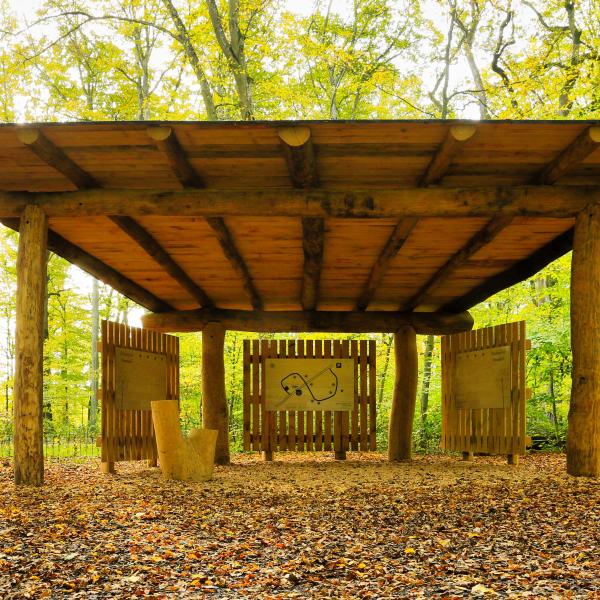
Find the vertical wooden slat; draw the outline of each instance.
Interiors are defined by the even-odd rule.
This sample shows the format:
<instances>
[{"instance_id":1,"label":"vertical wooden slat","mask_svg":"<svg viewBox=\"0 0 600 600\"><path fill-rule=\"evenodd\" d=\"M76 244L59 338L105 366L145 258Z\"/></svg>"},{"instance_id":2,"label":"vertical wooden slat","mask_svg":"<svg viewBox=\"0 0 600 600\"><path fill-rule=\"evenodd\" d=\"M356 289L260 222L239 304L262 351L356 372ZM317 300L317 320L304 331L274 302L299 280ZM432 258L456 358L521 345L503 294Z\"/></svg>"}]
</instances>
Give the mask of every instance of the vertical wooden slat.
<instances>
[{"instance_id":1,"label":"vertical wooden slat","mask_svg":"<svg viewBox=\"0 0 600 600\"><path fill-rule=\"evenodd\" d=\"M251 346L252 348L251 361L252 383L252 397L251 401L252 411L252 416L251 420L252 426L252 450L259 451L262 449L261 444L261 421L260 392L260 347L259 340L252 340Z\"/></svg>"},{"instance_id":2,"label":"vertical wooden slat","mask_svg":"<svg viewBox=\"0 0 600 600\"><path fill-rule=\"evenodd\" d=\"M350 449L349 438L350 437L349 433L350 411L342 411L342 448L344 452L348 451ZM342 341L342 358L346 359L350 359L350 341L346 339Z\"/></svg>"},{"instance_id":3,"label":"vertical wooden slat","mask_svg":"<svg viewBox=\"0 0 600 600\"><path fill-rule=\"evenodd\" d=\"M305 416L306 444L306 450L311 452L314 448L314 416L313 411L306 411ZM306 340L305 344L302 340L298 340L298 357L314 358L314 344L313 340Z\"/></svg>"},{"instance_id":4,"label":"vertical wooden slat","mask_svg":"<svg viewBox=\"0 0 600 600\"><path fill-rule=\"evenodd\" d=\"M360 340L359 346L360 396L359 400L360 404L360 451L363 452L368 450L368 432L367 409L367 344L366 340Z\"/></svg>"},{"instance_id":5,"label":"vertical wooden slat","mask_svg":"<svg viewBox=\"0 0 600 600\"><path fill-rule=\"evenodd\" d=\"M376 451L377 426L376 421L376 344L374 340L369 340L368 347L369 354L368 359L368 378L369 400L369 451Z\"/></svg>"},{"instance_id":6,"label":"vertical wooden slat","mask_svg":"<svg viewBox=\"0 0 600 600\"><path fill-rule=\"evenodd\" d=\"M359 386L358 377L359 371L358 340L351 340L350 348L352 357L354 360L354 403L353 410L351 414L351 446L352 450L359 450L359 414L360 410L359 395Z\"/></svg>"},{"instance_id":7,"label":"vertical wooden slat","mask_svg":"<svg viewBox=\"0 0 600 600\"><path fill-rule=\"evenodd\" d=\"M335 411L333 414L333 440L334 450L336 454L336 457L340 458L344 450L342 443L342 411ZM341 358L342 352L341 344L340 340L333 340L332 356L336 358Z\"/></svg>"},{"instance_id":8,"label":"vertical wooden slat","mask_svg":"<svg viewBox=\"0 0 600 600\"><path fill-rule=\"evenodd\" d=\"M250 388L251 384L251 380L250 363L251 359L250 352L250 340L243 340L243 447L245 451L249 451L251 448L250 444L251 434L251 424L250 420L251 416L251 392Z\"/></svg>"},{"instance_id":9,"label":"vertical wooden slat","mask_svg":"<svg viewBox=\"0 0 600 600\"><path fill-rule=\"evenodd\" d=\"M526 444L525 440L526 426L526 364L526 325L525 321L518 322L519 348L519 424L518 439L519 437L518 452L526 454Z\"/></svg>"},{"instance_id":10,"label":"vertical wooden slat","mask_svg":"<svg viewBox=\"0 0 600 600\"><path fill-rule=\"evenodd\" d=\"M332 415L331 411L323 411L324 419L324 451L332 451ZM323 358L332 358L332 347L331 340L323 340Z\"/></svg>"},{"instance_id":11,"label":"vertical wooden slat","mask_svg":"<svg viewBox=\"0 0 600 600\"><path fill-rule=\"evenodd\" d=\"M323 411L315 411L315 450L320 451L323 449L324 438L323 431ZM323 358L323 340L314 340L314 358Z\"/></svg>"}]
</instances>

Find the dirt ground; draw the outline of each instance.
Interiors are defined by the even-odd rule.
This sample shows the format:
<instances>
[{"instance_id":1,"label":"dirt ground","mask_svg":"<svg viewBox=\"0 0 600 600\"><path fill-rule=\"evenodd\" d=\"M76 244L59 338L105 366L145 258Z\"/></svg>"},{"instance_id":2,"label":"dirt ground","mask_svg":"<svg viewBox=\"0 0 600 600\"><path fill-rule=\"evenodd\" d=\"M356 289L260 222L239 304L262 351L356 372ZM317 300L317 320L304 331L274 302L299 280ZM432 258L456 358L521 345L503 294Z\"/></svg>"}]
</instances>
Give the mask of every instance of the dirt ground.
<instances>
[{"instance_id":1,"label":"dirt ground","mask_svg":"<svg viewBox=\"0 0 600 600\"><path fill-rule=\"evenodd\" d=\"M417 457L411 464L388 464L380 454L350 454L347 462L337 462L329 455L277 455L274 463L265 463L255 456L235 456L232 466L216 468L214 480L205 484L162 481L159 470L140 464L117 464L117 475L100 475L97 463L49 463L44 489L14 488L10 464L0 465L0 597L137 598L189 598L209 596L217 598L452 598L475 597L600 598L600 481L567 477L563 455L539 454L526 456L518 467L509 467L503 458L477 458L470 464L448 456Z\"/></svg>"}]
</instances>

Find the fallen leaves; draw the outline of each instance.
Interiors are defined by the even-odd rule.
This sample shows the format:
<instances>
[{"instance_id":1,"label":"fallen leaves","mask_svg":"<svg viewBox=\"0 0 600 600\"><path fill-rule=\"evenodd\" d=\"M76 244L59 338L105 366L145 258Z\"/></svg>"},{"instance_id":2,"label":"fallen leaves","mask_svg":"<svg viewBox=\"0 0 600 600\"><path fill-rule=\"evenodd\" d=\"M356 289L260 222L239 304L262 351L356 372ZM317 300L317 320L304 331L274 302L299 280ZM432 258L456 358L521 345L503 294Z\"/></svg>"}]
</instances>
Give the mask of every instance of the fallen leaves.
<instances>
[{"instance_id":1,"label":"fallen leaves","mask_svg":"<svg viewBox=\"0 0 600 600\"><path fill-rule=\"evenodd\" d=\"M14 488L9 468L0 467L0 596L4 598L87 597L201 597L297 598L498 597L581 598L599 596L600 482L566 476L563 455L527 456L517 468L506 466L500 458L480 458L468 464L449 457L418 458L411 464L389 464L379 455L350 455L347 463L336 462L326 455L278 455L273 463L262 463L257 457L239 456L230 467L216 467L214 481L203 484L162 481L158 471L139 464L119 464L117 476L100 475L97 464L49 463L46 486L41 489Z\"/></svg>"}]
</instances>

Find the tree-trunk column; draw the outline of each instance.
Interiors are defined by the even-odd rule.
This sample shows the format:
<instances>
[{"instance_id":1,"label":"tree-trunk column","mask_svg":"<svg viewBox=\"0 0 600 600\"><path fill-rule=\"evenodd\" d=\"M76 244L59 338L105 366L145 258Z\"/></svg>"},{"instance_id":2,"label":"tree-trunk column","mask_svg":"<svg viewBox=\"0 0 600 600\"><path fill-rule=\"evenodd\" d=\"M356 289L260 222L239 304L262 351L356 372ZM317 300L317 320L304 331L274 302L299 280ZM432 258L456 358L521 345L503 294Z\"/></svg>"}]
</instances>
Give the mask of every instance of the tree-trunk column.
<instances>
[{"instance_id":1,"label":"tree-trunk column","mask_svg":"<svg viewBox=\"0 0 600 600\"><path fill-rule=\"evenodd\" d=\"M20 232L17 261L16 326L16 361L14 391L14 479L16 484L42 485L44 473L43 454L43 352L47 259L47 220L43 211L37 206L31 205L25 208L20 220Z\"/></svg>"},{"instance_id":2,"label":"tree-trunk column","mask_svg":"<svg viewBox=\"0 0 600 600\"><path fill-rule=\"evenodd\" d=\"M600 477L600 205L593 205L580 213L576 221L572 261L571 284L571 331L573 360L572 375L572 386L567 447L567 470L571 475Z\"/></svg>"},{"instance_id":3,"label":"tree-trunk column","mask_svg":"<svg viewBox=\"0 0 600 600\"><path fill-rule=\"evenodd\" d=\"M394 350L396 371L392 405L389 422L388 457L390 461L411 460L411 455L413 420L416 403L418 370L416 335L415 330L411 327L403 327L394 335Z\"/></svg>"},{"instance_id":4,"label":"tree-trunk column","mask_svg":"<svg viewBox=\"0 0 600 600\"><path fill-rule=\"evenodd\" d=\"M228 424L228 411L225 387L224 356L224 346L225 330L220 323L212 322L206 325L202 332L202 382L203 404L202 410L203 424L205 428L218 430L218 434L215 457L215 464L228 464L230 460Z\"/></svg>"}]
</instances>

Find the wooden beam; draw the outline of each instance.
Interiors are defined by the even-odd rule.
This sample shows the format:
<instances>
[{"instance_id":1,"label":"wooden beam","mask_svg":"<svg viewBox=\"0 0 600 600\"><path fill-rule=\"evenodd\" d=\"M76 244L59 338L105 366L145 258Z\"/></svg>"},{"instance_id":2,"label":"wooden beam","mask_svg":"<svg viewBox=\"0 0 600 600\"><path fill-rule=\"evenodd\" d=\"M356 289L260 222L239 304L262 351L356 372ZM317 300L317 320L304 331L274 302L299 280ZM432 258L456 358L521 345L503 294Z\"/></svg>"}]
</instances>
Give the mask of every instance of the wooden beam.
<instances>
[{"instance_id":1,"label":"wooden beam","mask_svg":"<svg viewBox=\"0 0 600 600\"><path fill-rule=\"evenodd\" d=\"M205 187L203 180L194 169L179 142L174 131L171 127L163 126L153 126L146 130L148 135L154 142L156 146L163 154L167 159L174 174L184 187L201 188Z\"/></svg>"},{"instance_id":2,"label":"wooden beam","mask_svg":"<svg viewBox=\"0 0 600 600\"><path fill-rule=\"evenodd\" d=\"M315 310L317 306L319 293L321 271L323 260L324 238L324 219L320 217L304 217L302 220L303 236L303 250L304 256L303 277L301 293L301 303L303 310Z\"/></svg>"},{"instance_id":3,"label":"wooden beam","mask_svg":"<svg viewBox=\"0 0 600 600\"><path fill-rule=\"evenodd\" d=\"M571 279L571 344L573 353L571 398L568 421L567 450L567 470L569 474L577 476L600 477L600 363L598 359L600 355L600 324L598 318L598 309L600 302L600 205L592 205L578 216L575 227Z\"/></svg>"},{"instance_id":4,"label":"wooden beam","mask_svg":"<svg viewBox=\"0 0 600 600\"><path fill-rule=\"evenodd\" d=\"M43 445L43 357L47 261L46 243L47 237L47 218L38 206L28 206L21 217L22 230L19 240L17 262L16 321L14 395L14 480L16 484L42 485L44 476Z\"/></svg>"},{"instance_id":5,"label":"wooden beam","mask_svg":"<svg viewBox=\"0 0 600 600\"><path fill-rule=\"evenodd\" d=\"M290 176L292 183L295 188L310 188L318 186L318 174L315 157L314 148L312 142L310 129L305 126L299 126L295 127L287 127L278 129L278 133L284 153Z\"/></svg>"},{"instance_id":6,"label":"wooden beam","mask_svg":"<svg viewBox=\"0 0 600 600\"><path fill-rule=\"evenodd\" d=\"M131 217L115 216L110 219L134 241L183 288L203 307L210 307L214 305L213 301L203 289L192 280L190 276L186 273L152 235Z\"/></svg>"},{"instance_id":7,"label":"wooden beam","mask_svg":"<svg viewBox=\"0 0 600 600\"><path fill-rule=\"evenodd\" d=\"M156 313L172 310L171 306L158 298L144 288L122 275L114 269L65 239L57 233L49 231L47 243L48 249L75 265L99 280L110 286L120 293L129 298L141 306ZM1 219L2 224L14 230L19 232L19 219Z\"/></svg>"},{"instance_id":8,"label":"wooden beam","mask_svg":"<svg viewBox=\"0 0 600 600\"><path fill-rule=\"evenodd\" d=\"M492 277L461 297L446 304L441 310L451 312L458 312L469 309L492 296L496 293L531 277L553 261L561 257L572 249L573 239L573 228L553 240L535 252L527 258L518 262L504 271Z\"/></svg>"},{"instance_id":9,"label":"wooden beam","mask_svg":"<svg viewBox=\"0 0 600 600\"><path fill-rule=\"evenodd\" d=\"M476 133L476 125L463 124L451 126L444 140L433 157L419 183L419 187L424 187L429 185L438 183L443 177L452 161L458 153L463 145Z\"/></svg>"},{"instance_id":10,"label":"wooden beam","mask_svg":"<svg viewBox=\"0 0 600 600\"><path fill-rule=\"evenodd\" d=\"M206 221L216 234L225 255L242 279L243 287L250 299L251 305L255 310L261 310L263 306L262 300L254 285L253 281L248 268L237 248L230 232L222 217L207 217Z\"/></svg>"},{"instance_id":11,"label":"wooden beam","mask_svg":"<svg viewBox=\"0 0 600 600\"><path fill-rule=\"evenodd\" d=\"M564 150L534 178L533 183L547 185L555 183L556 181L581 164L582 161L598 148L600 147L600 126L591 126L586 129Z\"/></svg>"},{"instance_id":12,"label":"wooden beam","mask_svg":"<svg viewBox=\"0 0 600 600\"><path fill-rule=\"evenodd\" d=\"M355 218L454 217L511 215L516 216L574 217L590 203L600 201L600 185L594 186L534 186L455 188L406 188L345 191L341 190L267 190L257 191L239 190L191 189L167 191L163 190L96 190L50 193L0 193L0 218L18 217L26 205L31 203L39 205L49 217L109 216L120 215L135 217L148 215L201 217L264 216Z\"/></svg>"},{"instance_id":13,"label":"wooden beam","mask_svg":"<svg viewBox=\"0 0 600 600\"><path fill-rule=\"evenodd\" d=\"M86 189L99 187L97 183L92 176L82 169L74 162L59 148L52 143L43 133L39 128L31 127L25 127L17 129L17 137L19 141L28 147L39 158L44 162L62 174L74 185L79 189Z\"/></svg>"},{"instance_id":14,"label":"wooden beam","mask_svg":"<svg viewBox=\"0 0 600 600\"><path fill-rule=\"evenodd\" d=\"M467 331L472 330L473 322L471 315L465 312L456 314L438 312L434 313L394 312L287 311L253 311L218 309L200 309L188 311L178 311L143 315L142 320L145 327L164 332L185 332L202 331L208 322L219 322L228 330L255 332L329 332L349 333L394 332L405 326L413 327L418 334L443 334Z\"/></svg>"},{"instance_id":15,"label":"wooden beam","mask_svg":"<svg viewBox=\"0 0 600 600\"><path fill-rule=\"evenodd\" d=\"M388 450L388 460L393 461L411 460L412 455L412 434L417 392L418 370L418 357L416 341L416 331L411 327L407 326L402 328L394 334L395 379L391 411L389 421Z\"/></svg>"},{"instance_id":16,"label":"wooden beam","mask_svg":"<svg viewBox=\"0 0 600 600\"><path fill-rule=\"evenodd\" d=\"M408 238L411 232L414 228L419 219L407 218L399 221L392 232L376 261L373 266L359 298L356 307L357 311L365 311L372 300L376 290L388 269L392 260L398 253Z\"/></svg>"},{"instance_id":17,"label":"wooden beam","mask_svg":"<svg viewBox=\"0 0 600 600\"><path fill-rule=\"evenodd\" d=\"M228 408L225 384L224 349L225 330L219 322L209 322L202 332L202 420L204 428L218 431L215 455L215 464L229 464L230 460L228 419Z\"/></svg>"},{"instance_id":18,"label":"wooden beam","mask_svg":"<svg viewBox=\"0 0 600 600\"><path fill-rule=\"evenodd\" d=\"M423 303L430 296L432 292L448 279L457 269L465 264L470 257L494 240L500 232L504 230L512 221L512 217L498 217L490 221L484 228L479 231L468 241L466 245L453 255L421 288L410 300L403 305L403 310L413 310Z\"/></svg>"}]
</instances>

